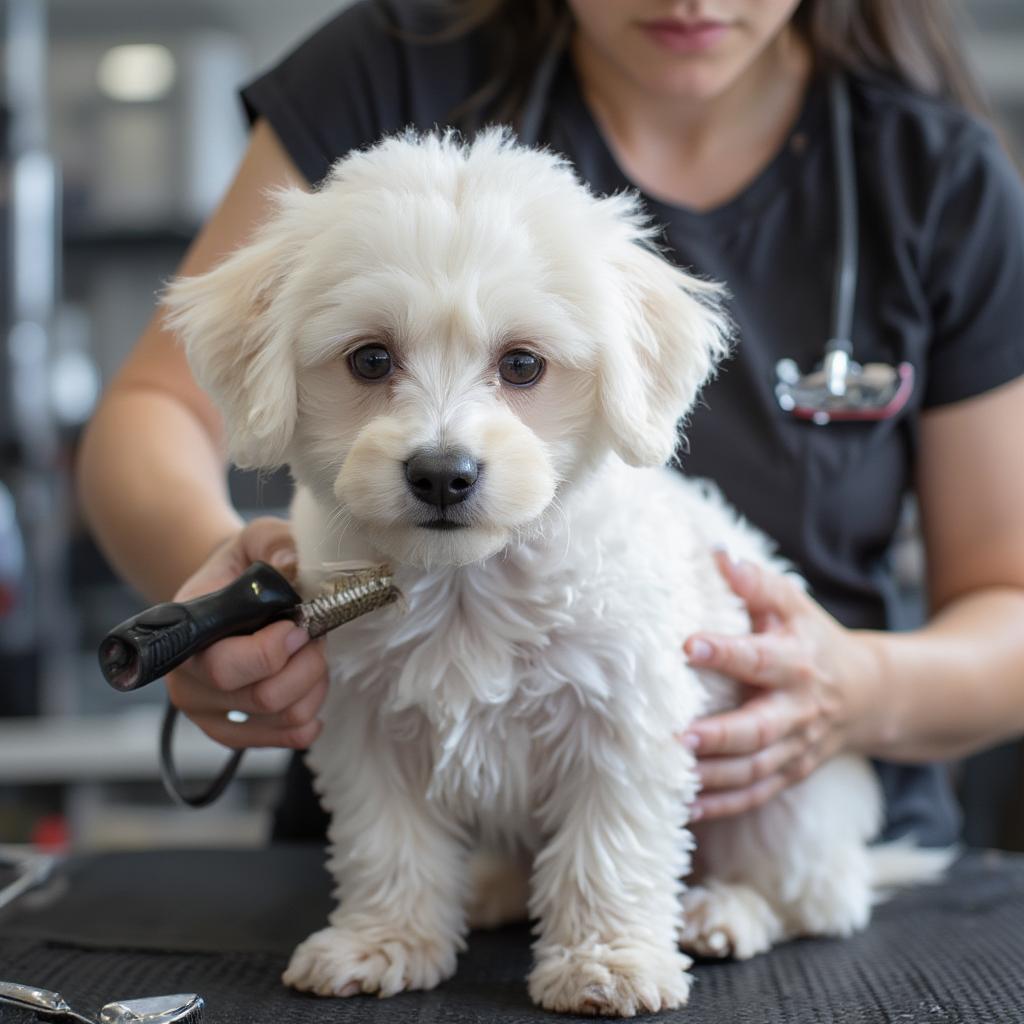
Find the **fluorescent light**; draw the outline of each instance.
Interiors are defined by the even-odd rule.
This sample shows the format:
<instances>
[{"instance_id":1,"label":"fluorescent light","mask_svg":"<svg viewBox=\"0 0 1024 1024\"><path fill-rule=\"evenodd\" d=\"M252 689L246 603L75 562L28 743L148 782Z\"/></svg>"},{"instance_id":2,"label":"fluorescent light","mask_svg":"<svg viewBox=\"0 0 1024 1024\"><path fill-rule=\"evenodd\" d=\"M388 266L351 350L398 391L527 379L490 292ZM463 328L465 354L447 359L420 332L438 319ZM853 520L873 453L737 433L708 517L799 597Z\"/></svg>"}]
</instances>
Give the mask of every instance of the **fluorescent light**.
<instances>
[{"instance_id":1,"label":"fluorescent light","mask_svg":"<svg viewBox=\"0 0 1024 1024\"><path fill-rule=\"evenodd\" d=\"M101 91L109 98L125 102L149 102L161 99L170 92L176 78L176 66L174 56L167 47L156 44L130 44L113 47L105 53L98 66L97 79Z\"/></svg>"}]
</instances>

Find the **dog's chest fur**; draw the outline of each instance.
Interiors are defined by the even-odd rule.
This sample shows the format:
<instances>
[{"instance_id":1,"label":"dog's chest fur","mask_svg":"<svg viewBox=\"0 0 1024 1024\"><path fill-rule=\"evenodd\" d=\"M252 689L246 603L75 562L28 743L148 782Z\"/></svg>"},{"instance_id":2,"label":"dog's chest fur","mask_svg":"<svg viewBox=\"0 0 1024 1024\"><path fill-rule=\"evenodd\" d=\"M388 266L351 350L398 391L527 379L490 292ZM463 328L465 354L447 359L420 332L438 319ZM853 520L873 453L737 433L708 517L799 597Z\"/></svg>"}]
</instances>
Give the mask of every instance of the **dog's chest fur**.
<instances>
[{"instance_id":1,"label":"dog's chest fur","mask_svg":"<svg viewBox=\"0 0 1024 1024\"><path fill-rule=\"evenodd\" d=\"M340 716L353 699L372 707L379 727L390 733L403 749L427 755L421 765L428 797L479 828L488 829L505 820L520 834L529 812L572 761L571 748L608 715L616 675L627 673L631 658L614 653L614 642L597 649L580 635L600 614L573 585L555 575L547 577L527 564L539 554L526 550L483 566L423 573L399 573L406 606L358 621L340 632L331 650L332 690Z\"/></svg>"}]
</instances>

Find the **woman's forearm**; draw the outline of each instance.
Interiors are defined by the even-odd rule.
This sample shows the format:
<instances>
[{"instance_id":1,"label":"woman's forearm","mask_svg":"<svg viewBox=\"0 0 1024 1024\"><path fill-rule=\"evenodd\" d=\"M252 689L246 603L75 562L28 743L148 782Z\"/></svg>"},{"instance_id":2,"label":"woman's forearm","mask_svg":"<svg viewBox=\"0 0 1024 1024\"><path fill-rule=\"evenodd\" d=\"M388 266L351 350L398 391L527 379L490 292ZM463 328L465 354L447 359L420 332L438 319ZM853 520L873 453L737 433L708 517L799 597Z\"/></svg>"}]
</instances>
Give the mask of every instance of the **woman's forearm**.
<instances>
[{"instance_id":1,"label":"woman's forearm","mask_svg":"<svg viewBox=\"0 0 1024 1024\"><path fill-rule=\"evenodd\" d=\"M239 528L242 521L229 502L223 457L198 417L172 394L149 388L126 386L110 391L85 433L77 469L79 500L94 535L117 572L150 600L166 600L199 567L216 546Z\"/></svg>"},{"instance_id":2,"label":"woman's forearm","mask_svg":"<svg viewBox=\"0 0 1024 1024\"><path fill-rule=\"evenodd\" d=\"M904 633L859 633L875 653L879 670L874 690L877 697L852 736L852 746L874 757L903 762L955 759L1024 733L1024 590L1011 587L990 587L963 596L950 603L922 629Z\"/></svg>"}]
</instances>

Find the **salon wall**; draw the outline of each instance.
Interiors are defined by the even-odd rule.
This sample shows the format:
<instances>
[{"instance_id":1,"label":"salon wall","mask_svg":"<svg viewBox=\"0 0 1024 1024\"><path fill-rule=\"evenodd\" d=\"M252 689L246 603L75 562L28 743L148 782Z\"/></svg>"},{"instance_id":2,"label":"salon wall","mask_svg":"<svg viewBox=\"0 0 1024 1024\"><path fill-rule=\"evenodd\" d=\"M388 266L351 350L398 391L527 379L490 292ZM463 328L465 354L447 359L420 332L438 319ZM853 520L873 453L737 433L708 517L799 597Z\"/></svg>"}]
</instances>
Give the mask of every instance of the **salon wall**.
<instances>
[{"instance_id":1,"label":"salon wall","mask_svg":"<svg viewBox=\"0 0 1024 1024\"><path fill-rule=\"evenodd\" d=\"M59 274L42 283L58 296L45 358L13 388L11 370L19 355L35 351L24 339L9 342L0 378L5 398L17 390L18 402L0 402L0 841L72 839L82 846L260 840L281 760L281 752L265 752L246 758L246 777L217 808L197 815L171 813L156 781L155 739L161 696L157 687L126 697L110 691L99 676L93 651L104 630L138 608L140 599L116 579L81 526L71 495L69 473L82 423L152 313L155 293L174 270L190 238L228 182L246 141L235 89L344 4L335 0L50 0L43 87L28 94L49 99L38 111L63 176ZM967 7L977 26L968 33L974 61L1024 153L1024 4L1019 0L974 0ZM1021 780L1020 748L1007 748L964 774L981 841L1020 842L999 832ZM157 89L145 100L117 100L117 67L102 86L97 77L113 46L156 44L165 53L133 73ZM251 477L233 474L236 502L247 512L283 507L288 487L280 478L257 487ZM180 761L199 776L215 770L222 752L185 728ZM46 8L43 0L0 0L8 19L14 7ZM0 230L6 230L7 211L0 206Z\"/></svg>"}]
</instances>

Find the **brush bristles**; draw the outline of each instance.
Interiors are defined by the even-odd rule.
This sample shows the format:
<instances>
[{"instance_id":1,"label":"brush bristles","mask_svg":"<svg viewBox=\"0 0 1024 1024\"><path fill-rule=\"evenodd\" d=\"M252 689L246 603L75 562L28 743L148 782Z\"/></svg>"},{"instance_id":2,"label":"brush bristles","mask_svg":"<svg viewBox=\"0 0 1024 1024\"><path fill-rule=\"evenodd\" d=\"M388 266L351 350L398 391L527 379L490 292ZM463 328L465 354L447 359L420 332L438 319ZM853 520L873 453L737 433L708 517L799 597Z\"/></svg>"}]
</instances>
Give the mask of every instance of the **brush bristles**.
<instances>
[{"instance_id":1,"label":"brush bristles","mask_svg":"<svg viewBox=\"0 0 1024 1024\"><path fill-rule=\"evenodd\" d=\"M376 609L396 601L400 596L400 592L394 584L390 566L376 566L363 570L348 571L330 584L332 591L299 606L296 613L296 623L309 631L311 637L318 637L335 628Z\"/></svg>"}]
</instances>

